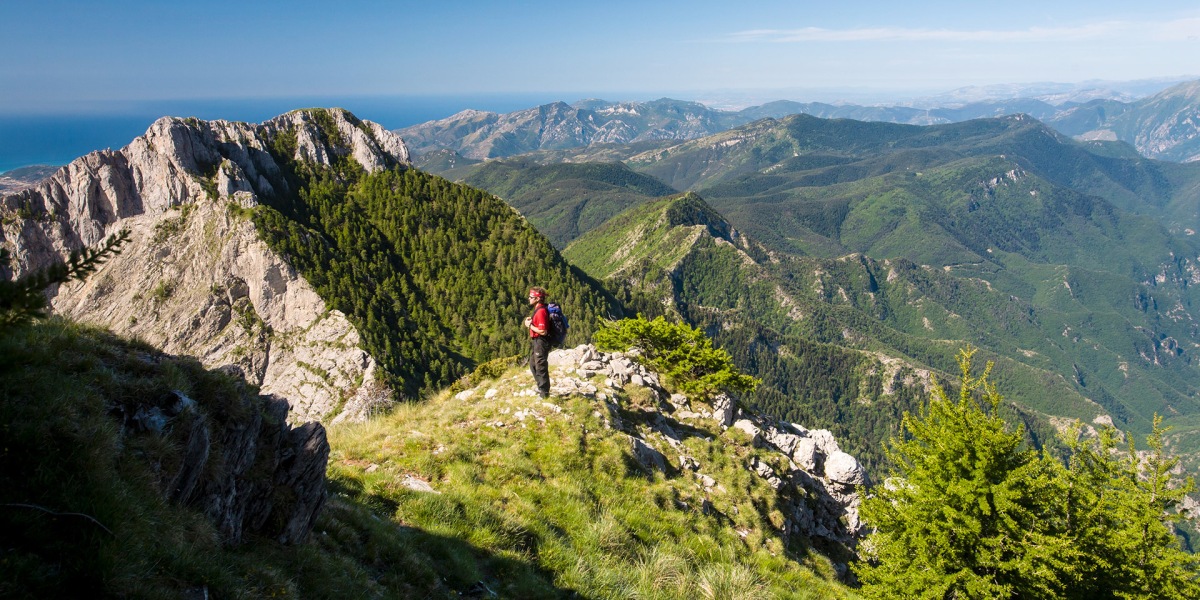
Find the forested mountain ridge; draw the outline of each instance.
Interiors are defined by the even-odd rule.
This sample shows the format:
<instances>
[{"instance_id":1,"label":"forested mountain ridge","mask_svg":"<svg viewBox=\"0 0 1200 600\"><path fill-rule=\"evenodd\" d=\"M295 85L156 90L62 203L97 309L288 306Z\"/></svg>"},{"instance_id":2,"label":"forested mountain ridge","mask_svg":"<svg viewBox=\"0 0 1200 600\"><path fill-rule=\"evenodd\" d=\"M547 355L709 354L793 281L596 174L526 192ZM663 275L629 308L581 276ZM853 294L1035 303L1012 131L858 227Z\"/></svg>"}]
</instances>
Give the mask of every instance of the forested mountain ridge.
<instances>
[{"instance_id":1,"label":"forested mountain ridge","mask_svg":"<svg viewBox=\"0 0 1200 600\"><path fill-rule=\"evenodd\" d=\"M649 315L670 313L702 328L746 371L764 379L747 403L777 418L829 428L851 452L870 465L880 464L880 442L894 433L902 412L915 410L929 383L930 369L949 370L960 342L981 338L992 347L1000 376L1022 401L1014 417L1026 419L1034 436L1052 437L1045 416L1066 416L1089 422L1106 411L1077 391L1066 379L1054 372L1049 355L1022 363L1008 358L1011 333L989 336L987 328L1000 323L1007 329L1028 332L1034 328L1028 304L989 289L983 281L961 279L902 260L878 261L862 256L828 259L798 257L774 252L737 230L698 196L687 194L647 202L629 210L570 244L563 255L612 287L633 309Z\"/></svg>"},{"instance_id":2,"label":"forested mountain ridge","mask_svg":"<svg viewBox=\"0 0 1200 600\"><path fill-rule=\"evenodd\" d=\"M1184 228L1172 220L1182 206L1195 206L1195 166L1100 156L1025 116L925 127L823 120L797 115L777 121L762 121L717 135L635 155L630 166L682 188L698 189L708 203L775 256L837 257L862 252L870 262L899 259L938 268L944 296L881 305L872 311L884 326L921 338L941 338L975 344L1014 361L1054 373L1082 396L1098 403L1124 427L1145 428L1154 412L1178 416L1177 436L1190 436L1190 414L1196 413L1194 362L1198 321L1191 311L1199 252ZM899 307L933 300L958 322L936 336L938 318ZM849 298L880 298L875 289L853 285L844 287ZM965 303L962 291L981 286L987 291ZM944 355L926 366L953 368ZM1028 400L1046 414L1055 414L1038 400ZM916 286L929 294L933 290L928 281Z\"/></svg>"},{"instance_id":3,"label":"forested mountain ridge","mask_svg":"<svg viewBox=\"0 0 1200 600\"><path fill-rule=\"evenodd\" d=\"M289 160L328 169L334 162L361 164L363 169L378 170L405 163L409 154L402 141L376 124L361 121L343 110L295 111L260 124L164 117L124 148L93 153L77 159L31 189L3 197L3 241L13 258L10 273L21 277L123 228L131 234L121 253L83 284L65 284L50 290L54 312L143 340L173 354L195 356L207 366L234 372L263 391L290 399L293 420L333 417L340 409L353 414L382 395L374 357L359 347L359 333L342 312L331 309L285 259L265 246L245 214L264 198L294 198L299 192L294 179L285 178L282 164ZM277 141L292 154L285 158L273 147Z\"/></svg>"},{"instance_id":4,"label":"forested mountain ridge","mask_svg":"<svg viewBox=\"0 0 1200 600\"><path fill-rule=\"evenodd\" d=\"M544 285L575 319L574 340L585 338L599 317L621 312L599 287L568 267L549 243L514 210L488 194L407 168L408 150L396 135L339 109L298 110L259 125L164 117L122 151L94 153L77 160L37 187L4 198L4 242L16 260L12 271L20 276L123 227L132 230L129 245L83 285L61 285L54 293L54 311L158 344L170 352L197 356L208 366L225 368L292 402L292 418L362 418L373 407L450 383L484 360L523 352L524 293L529 285Z\"/></svg>"}]
</instances>

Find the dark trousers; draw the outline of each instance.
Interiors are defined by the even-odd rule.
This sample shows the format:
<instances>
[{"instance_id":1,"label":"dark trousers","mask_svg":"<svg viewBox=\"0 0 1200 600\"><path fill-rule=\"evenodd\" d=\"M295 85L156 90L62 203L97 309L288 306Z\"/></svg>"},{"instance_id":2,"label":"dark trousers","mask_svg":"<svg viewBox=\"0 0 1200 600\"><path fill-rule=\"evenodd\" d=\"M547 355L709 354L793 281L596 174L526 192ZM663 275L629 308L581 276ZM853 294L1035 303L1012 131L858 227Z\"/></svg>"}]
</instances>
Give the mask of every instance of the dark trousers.
<instances>
[{"instance_id":1,"label":"dark trousers","mask_svg":"<svg viewBox=\"0 0 1200 600\"><path fill-rule=\"evenodd\" d=\"M550 387L550 381L548 371L548 358L551 348L549 340L543 337L531 338L532 345L532 349L529 362L531 371L537 386L539 394L544 397L549 395Z\"/></svg>"}]
</instances>

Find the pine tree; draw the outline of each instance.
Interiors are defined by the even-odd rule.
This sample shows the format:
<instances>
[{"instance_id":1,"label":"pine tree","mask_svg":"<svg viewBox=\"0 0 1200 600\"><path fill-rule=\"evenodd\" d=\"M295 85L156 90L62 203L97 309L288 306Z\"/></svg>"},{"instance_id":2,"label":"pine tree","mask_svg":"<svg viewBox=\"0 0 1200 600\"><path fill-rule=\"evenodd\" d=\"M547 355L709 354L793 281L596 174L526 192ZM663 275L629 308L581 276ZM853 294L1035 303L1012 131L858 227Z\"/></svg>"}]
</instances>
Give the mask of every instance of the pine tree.
<instances>
[{"instance_id":1,"label":"pine tree","mask_svg":"<svg viewBox=\"0 0 1200 600\"><path fill-rule=\"evenodd\" d=\"M855 567L867 598L1076 598L1179 599L1200 597L1200 562L1182 550L1169 525L1180 500L1195 487L1190 479L1180 486L1170 477L1177 461L1166 456L1160 419L1156 418L1143 461L1131 441L1124 452L1117 452L1117 431L1103 428L1097 437L1082 436L1078 427L1066 440L1068 451L1066 464L1048 454L1025 447L1022 428L1009 428L998 413L1002 398L988 379L991 363L978 378L971 374L974 350L969 347L959 353L960 394L954 402L939 385L919 417L904 414L901 439L894 439L887 453L897 471L864 502L862 515L876 529L863 544L867 560Z\"/></svg>"},{"instance_id":2,"label":"pine tree","mask_svg":"<svg viewBox=\"0 0 1200 600\"><path fill-rule=\"evenodd\" d=\"M94 249L86 248L73 252L66 261L61 261L14 281L0 281L0 326L11 326L45 316L46 303L45 289L52 285L65 283L72 280L82 281L108 259L119 253L120 246L129 239L129 230L122 230L108 238L100 247ZM11 258L7 249L0 249L0 262L6 262Z\"/></svg>"}]
</instances>

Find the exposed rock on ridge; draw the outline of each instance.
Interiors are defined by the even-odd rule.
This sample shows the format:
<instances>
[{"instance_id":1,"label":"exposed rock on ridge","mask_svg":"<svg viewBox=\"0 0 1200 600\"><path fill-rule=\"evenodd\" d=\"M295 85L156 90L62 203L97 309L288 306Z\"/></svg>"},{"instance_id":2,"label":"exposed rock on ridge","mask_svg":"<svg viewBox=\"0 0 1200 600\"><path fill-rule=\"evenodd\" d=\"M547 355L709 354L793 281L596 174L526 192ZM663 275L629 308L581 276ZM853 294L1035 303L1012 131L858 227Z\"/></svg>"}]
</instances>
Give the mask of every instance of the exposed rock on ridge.
<instances>
[{"instance_id":1,"label":"exposed rock on ridge","mask_svg":"<svg viewBox=\"0 0 1200 600\"><path fill-rule=\"evenodd\" d=\"M686 140L714 133L740 122L737 118L693 102L661 99L649 102L610 103L584 101L574 105L558 102L505 114L468 110L445 119L398 130L419 154L442 148L458 151L463 157L474 159L505 157L534 151L585 147L594 144L620 144L659 140Z\"/></svg>"},{"instance_id":2,"label":"exposed rock on ridge","mask_svg":"<svg viewBox=\"0 0 1200 600\"><path fill-rule=\"evenodd\" d=\"M361 121L342 109L307 109L286 114L261 124L164 117L120 151L100 151L77 159L34 188L0 198L0 215L5 219L0 239L16 259L10 274L17 276L44 266L123 228L131 231L130 243L86 282L63 285L52 294L53 311L147 341L171 353L194 355L206 365L236 372L268 393L289 399L292 420L321 419L340 409L343 415L361 416L369 405L389 395L375 380L375 360L359 348L359 335L342 314L329 309L309 284L262 242L240 208L254 207L260 197L292 194L279 152L291 152L290 160L327 165L349 157L371 172L410 161L403 140L375 123Z\"/></svg>"},{"instance_id":3,"label":"exposed rock on ridge","mask_svg":"<svg viewBox=\"0 0 1200 600\"><path fill-rule=\"evenodd\" d=\"M735 429L748 436L754 445L772 450L783 456L788 469L777 473L771 466L757 460L745 465L791 501L783 535L800 535L819 542L827 549L836 548L853 549L867 531L859 516L860 489L869 483L866 471L854 457L842 451L829 430L810 430L793 423L778 423L759 415L738 409L731 399L720 395L711 405L698 403L694 405L684 395L671 395L660 385L659 376L625 355L598 351L594 346L585 345L572 349L551 352L553 395L583 395L609 403L610 426L630 433L633 455L648 469L664 470L670 462L675 468L693 471L698 481L707 488L714 488L721 483L704 473L702 460L689 454L680 437L690 422L713 421L723 429ZM640 407L644 411L656 414L649 429L643 430L621 420L612 401L612 389L628 385L650 388L659 401L655 405ZM587 381L603 375L605 390ZM669 459L667 454L676 454L676 460Z\"/></svg>"}]
</instances>

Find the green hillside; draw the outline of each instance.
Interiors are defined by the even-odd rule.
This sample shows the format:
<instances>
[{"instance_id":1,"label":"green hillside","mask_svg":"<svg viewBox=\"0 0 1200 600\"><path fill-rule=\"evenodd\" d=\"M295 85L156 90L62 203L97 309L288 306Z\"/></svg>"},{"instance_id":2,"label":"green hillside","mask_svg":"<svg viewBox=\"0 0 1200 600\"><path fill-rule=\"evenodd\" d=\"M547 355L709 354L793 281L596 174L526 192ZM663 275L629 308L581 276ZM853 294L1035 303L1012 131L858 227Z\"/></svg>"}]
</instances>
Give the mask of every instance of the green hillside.
<instances>
[{"instance_id":1,"label":"green hillside","mask_svg":"<svg viewBox=\"0 0 1200 600\"><path fill-rule=\"evenodd\" d=\"M560 249L582 233L593 229L625 209L648 198L672 194L676 191L651 177L634 172L621 163L571 163L540 165L524 161L490 161L466 173L461 182L493 193L517 209Z\"/></svg>"},{"instance_id":2,"label":"green hillside","mask_svg":"<svg viewBox=\"0 0 1200 600\"><path fill-rule=\"evenodd\" d=\"M297 194L278 194L252 210L250 217L269 246L289 259L331 307L344 312L359 329L364 347L382 365L389 383L409 397L450 384L485 360L526 352L528 343L521 322L528 310L524 294L530 285L541 285L574 318L570 344L587 338L599 318L621 314L621 308L594 282L564 262L548 241L512 208L490 194L415 170L400 168L367 175L354 161L343 160L332 170L288 162L290 171L276 188L298 190ZM275 148L280 163L292 155L285 146ZM275 141L286 146L286 136Z\"/></svg>"},{"instance_id":3,"label":"green hillside","mask_svg":"<svg viewBox=\"0 0 1200 600\"><path fill-rule=\"evenodd\" d=\"M240 543L226 543L208 511L228 508L172 501L171 475L197 453L190 433L198 426L227 427L201 442L216 455L260 426L268 430L281 416L238 380L108 333L53 320L0 331L0 424L5 434L0 453L0 596L7 598L249 598L386 599L488 597L519 598L855 598L854 592L838 582L831 562L798 538L780 535L782 495L745 467L750 461L787 461L755 446L741 432L698 423L685 428L687 448L722 485L706 491L688 469L647 470L638 463L628 432L610 426L614 417L667 452L666 440L649 436L646 389L608 390L607 401L581 395L555 396L551 405L534 396L528 370L495 365L473 377L476 387L470 399L444 391L363 424L330 429L329 498L304 542L283 544L272 538L277 514L262 515L262 530L246 531ZM271 483L271 456L238 457L246 472L229 493L258 494ZM232 465L203 455L203 477L221 481ZM195 404L177 415L168 411L183 396Z\"/></svg>"},{"instance_id":4,"label":"green hillside","mask_svg":"<svg viewBox=\"0 0 1200 600\"><path fill-rule=\"evenodd\" d=\"M1171 318L1153 306L1168 302L1180 312L1191 302L1187 287L1167 284L1152 286L1111 271L1129 271L1130 253L1110 243L1111 269L1080 255L1072 260L1092 267L1036 262L1009 251L981 246L973 262L949 268L933 268L905 258L878 259L859 254L833 259L777 253L737 230L694 194L647 203L623 214L568 246L563 255L591 274L608 282L633 310L654 314L670 311L703 328L749 372L765 379L752 402L756 407L784 419L830 428L867 462L878 458L872 447L892 432L896 418L922 395L913 371L953 372L953 352L968 343L981 347L997 365L996 378L1017 402L1035 436L1051 439L1045 416L1090 420L1109 413L1121 427L1144 431L1155 413L1176 417L1200 414L1191 348L1179 341L1192 337L1192 320L1184 311ZM1180 432L1179 451L1191 451L1192 436ZM1063 226L1079 239L1088 231L1081 225ZM1052 230L1041 251L1066 252L1051 245ZM975 244L958 244L956 252L967 254ZM1136 229L1128 237L1138 241L1146 236ZM945 253L944 241L929 244ZM1014 198L1031 197L1021 190Z\"/></svg>"},{"instance_id":5,"label":"green hillside","mask_svg":"<svg viewBox=\"0 0 1200 600\"><path fill-rule=\"evenodd\" d=\"M786 420L831 429L851 452L871 465L881 458L878 443L893 433L899 416L924 397L927 369L953 370L955 352L964 342L982 343L1000 363L997 374L1029 410L1089 420L1102 410L1052 371L1055 356L1030 359L1016 351L1025 338L1036 340L1046 337L1030 319L1031 306L989 289L982 281L963 280L939 270L924 269L906 260L878 261L860 256L834 260L767 253L765 247L732 227L697 196L690 194L651 202L627 211L568 246L563 255L592 275L605 280L635 310L651 315L669 312L703 328L745 370L765 380L749 401L756 408ZM1047 437L1046 423L1031 422L1036 435ZM1005 359L1005 354L1019 354L1026 362Z\"/></svg>"},{"instance_id":6,"label":"green hillside","mask_svg":"<svg viewBox=\"0 0 1200 600\"><path fill-rule=\"evenodd\" d=\"M1098 156L1027 118L1015 117L932 127L917 127L818 120L798 116L680 145L664 153L639 155L641 170L692 183L732 224L780 254L834 257L857 251L877 260L905 259L979 281L1028 305L1037 333L1024 333L1000 347L985 344L982 337L954 337L979 343L1018 362L1030 362L1031 353L1051 358L1047 367L1079 386L1080 391L1135 427L1143 429L1154 412L1179 416L1197 411L1192 353L1196 347L1191 280L1198 254L1194 239L1178 225L1182 207L1196 205L1195 166ZM1005 331L985 310L973 336ZM894 319L888 324L913 333L914 327Z\"/></svg>"},{"instance_id":7,"label":"green hillside","mask_svg":"<svg viewBox=\"0 0 1200 600\"><path fill-rule=\"evenodd\" d=\"M627 149L628 165L681 189L696 189L733 229L756 241L749 259L728 255L729 244L698 254L693 229L650 226L651 205L617 216L564 251L570 260L594 276L608 279L632 310L649 313L692 311L691 323L717 322L709 306L755 289L745 305L776 304L777 289L804 298L817 283L803 272L845 273L838 297L825 292L809 323L820 323L802 337L838 347L868 348L840 333L853 330L890 356L905 357L924 367L953 368L945 348L971 342L1015 365L1025 365L1042 374L1021 376L1007 388L1033 392L1023 402L1040 412L1090 418L1109 412L1120 426L1144 430L1155 412L1177 419L1198 411L1193 355L1197 345L1192 283L1200 251L1184 223L1195 222L1200 180L1198 165L1162 163L1068 139L1030 118L1018 116L925 127L797 116L755 123L712 136L652 150ZM553 190L558 184L544 165L511 162L503 186L528 181L532 189ZM795 324L758 314L746 324L764 339L796 329ZM780 283L754 288L766 275L724 276L729 267L752 259ZM686 308L697 302L680 282L685 265L708 292L702 310ZM793 376L761 356L751 371L773 368L780 382ZM914 279L905 286L878 284L895 271ZM580 187L570 203L603 201ZM1195 436L1178 431L1179 448L1192 447ZM501 181L480 179L477 184L494 192ZM726 329L714 328L709 333L726 345ZM838 377L853 380L855 367L840 368ZM857 274L827 265L860 264ZM829 395L845 401L853 395L843 389ZM750 366L753 349L736 352ZM834 261L857 253L862 259Z\"/></svg>"},{"instance_id":8,"label":"green hillside","mask_svg":"<svg viewBox=\"0 0 1200 600\"><path fill-rule=\"evenodd\" d=\"M924 127L843 120L824 120L802 114L775 120L769 119L665 149L632 155L628 162L632 168L656 177L674 187L704 192L713 187L738 184L758 197L767 189L816 186L853 181L889 173L905 174L967 158L1005 158L1053 183L1086 194L1100 196L1123 210L1157 217L1167 215L1170 227L1197 227L1184 207L1194 206L1200 181L1200 165L1167 163L1138 158L1117 158L1091 153L1088 145L1075 142L1024 115Z\"/></svg>"}]
</instances>

